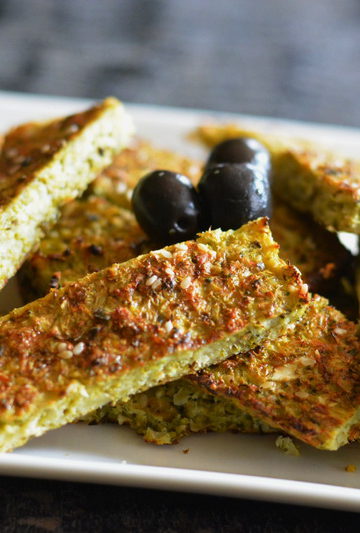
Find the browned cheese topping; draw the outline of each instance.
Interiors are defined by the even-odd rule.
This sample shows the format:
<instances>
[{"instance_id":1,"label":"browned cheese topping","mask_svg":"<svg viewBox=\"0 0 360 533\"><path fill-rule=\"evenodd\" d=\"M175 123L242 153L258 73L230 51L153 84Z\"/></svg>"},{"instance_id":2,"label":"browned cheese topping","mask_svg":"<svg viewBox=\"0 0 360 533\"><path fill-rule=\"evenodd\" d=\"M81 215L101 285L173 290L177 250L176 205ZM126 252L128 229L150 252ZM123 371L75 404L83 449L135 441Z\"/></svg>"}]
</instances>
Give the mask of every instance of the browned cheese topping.
<instances>
[{"instance_id":1,"label":"browned cheese topping","mask_svg":"<svg viewBox=\"0 0 360 533\"><path fill-rule=\"evenodd\" d=\"M247 327L251 327L254 345L268 333L273 318L277 326L293 311L302 308L308 299L307 287L302 284L298 270L284 263L277 256L278 245L273 241L265 219L259 219L234 232L206 232L196 241L178 244L137 258L90 275L59 290L53 290L45 297L12 312L0 320L0 409L3 421L19 416L29 408L38 394L46 393L55 399L65 395L69 384L75 380L87 384L103 383L109 376L119 376L136 367L144 367L148 364L170 354L176 359L178 353L199 348L228 337Z\"/></svg>"},{"instance_id":2,"label":"browned cheese topping","mask_svg":"<svg viewBox=\"0 0 360 533\"><path fill-rule=\"evenodd\" d=\"M67 142L76 137L85 125L94 120L103 110L100 104L80 113L69 116L61 120L52 121L46 124L31 123L27 123L14 128L5 136L0 154L0 205L5 205L21 191L32 178L36 171L49 161Z\"/></svg>"},{"instance_id":3,"label":"browned cheese topping","mask_svg":"<svg viewBox=\"0 0 360 533\"><path fill-rule=\"evenodd\" d=\"M281 429L313 446L328 449L335 449L353 438L357 433L351 429L358 427L360 398L360 347L356 324L349 321L337 310L327 305L327 301L319 297L314 297L305 314L298 324L291 327L286 334L274 341L268 341L256 349L246 353L237 355L212 368L201 371L199 375L190 379L218 395L233 399L237 405L272 426Z\"/></svg>"},{"instance_id":4,"label":"browned cheese topping","mask_svg":"<svg viewBox=\"0 0 360 533\"><path fill-rule=\"evenodd\" d=\"M95 272L116 263L123 262L151 249L147 237L137 223L131 211L114 205L102 197L91 196L85 199L71 201L63 207L60 221L48 232L46 237L41 241L39 248L27 262L21 273L22 283L27 291L31 286L35 291L35 295L45 295L50 288L58 288L67 282L74 281L90 273Z\"/></svg>"}]
</instances>

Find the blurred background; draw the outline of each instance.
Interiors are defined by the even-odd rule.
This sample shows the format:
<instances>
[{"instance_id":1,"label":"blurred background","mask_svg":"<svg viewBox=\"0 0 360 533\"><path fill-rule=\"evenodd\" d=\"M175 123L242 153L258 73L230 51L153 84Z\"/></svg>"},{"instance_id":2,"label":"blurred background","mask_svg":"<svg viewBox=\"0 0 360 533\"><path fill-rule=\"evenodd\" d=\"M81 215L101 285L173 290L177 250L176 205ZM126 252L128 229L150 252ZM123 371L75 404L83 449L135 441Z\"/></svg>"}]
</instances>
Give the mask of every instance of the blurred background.
<instances>
[{"instance_id":1,"label":"blurred background","mask_svg":"<svg viewBox=\"0 0 360 533\"><path fill-rule=\"evenodd\" d=\"M127 101L212 109L360 126L359 88L360 84L360 0L75 0L0 0L0 89L59 95L97 97L113 94Z\"/></svg>"}]
</instances>

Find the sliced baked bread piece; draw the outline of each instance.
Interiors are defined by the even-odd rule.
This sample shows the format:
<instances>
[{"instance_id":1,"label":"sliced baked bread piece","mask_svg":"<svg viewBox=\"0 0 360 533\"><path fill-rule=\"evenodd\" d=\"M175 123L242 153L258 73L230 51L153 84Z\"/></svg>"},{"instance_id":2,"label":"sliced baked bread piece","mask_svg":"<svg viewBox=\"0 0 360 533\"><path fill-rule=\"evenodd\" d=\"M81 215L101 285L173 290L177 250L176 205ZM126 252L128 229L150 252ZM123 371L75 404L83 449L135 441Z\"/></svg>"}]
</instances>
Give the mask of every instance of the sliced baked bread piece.
<instances>
[{"instance_id":1,"label":"sliced baked bread piece","mask_svg":"<svg viewBox=\"0 0 360 533\"><path fill-rule=\"evenodd\" d=\"M119 101L110 98L88 110L68 117L42 124L28 123L13 129L5 136L0 156L0 288L6 283L7 279L14 274L33 247L40 239L45 225L55 220L60 206L83 192L87 186L105 166L109 164L115 154L128 142L133 130L132 122Z\"/></svg>"},{"instance_id":2,"label":"sliced baked bread piece","mask_svg":"<svg viewBox=\"0 0 360 533\"><path fill-rule=\"evenodd\" d=\"M317 448L335 450L348 442L352 434L352 430L360 421L360 345L356 324L347 320L339 311L328 305L325 299L314 296L301 320L296 324L290 325L286 333L274 341L269 339L252 351L237 355L220 364L188 377L192 382L223 398L231 399L238 408L247 412L258 419L295 437Z\"/></svg>"},{"instance_id":3,"label":"sliced baked bread piece","mask_svg":"<svg viewBox=\"0 0 360 533\"><path fill-rule=\"evenodd\" d=\"M225 359L235 353L253 348L266 338L274 339L282 329L300 318L305 310L309 299L307 288L302 282L298 270L279 258L277 245L272 238L266 219L259 219L235 231L222 232L218 230L203 233L198 239L153 252L89 275L19 309L0 319L0 450L10 450L25 443L29 438L72 421L109 402L127 400L131 395L156 385L172 380Z\"/></svg>"}]
</instances>

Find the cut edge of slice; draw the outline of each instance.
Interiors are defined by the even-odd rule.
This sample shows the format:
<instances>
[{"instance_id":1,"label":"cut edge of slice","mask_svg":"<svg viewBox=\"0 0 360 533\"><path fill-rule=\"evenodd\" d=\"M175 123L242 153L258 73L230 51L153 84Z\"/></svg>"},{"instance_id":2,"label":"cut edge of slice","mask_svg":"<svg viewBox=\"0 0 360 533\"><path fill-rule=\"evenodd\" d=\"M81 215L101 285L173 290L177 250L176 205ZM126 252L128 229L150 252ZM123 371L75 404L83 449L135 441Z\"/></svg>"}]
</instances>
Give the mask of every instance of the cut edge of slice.
<instances>
[{"instance_id":1,"label":"cut edge of slice","mask_svg":"<svg viewBox=\"0 0 360 533\"><path fill-rule=\"evenodd\" d=\"M105 166L111 163L114 154L126 145L133 133L132 121L121 103L113 98L108 98L94 108L94 116L67 142L57 150L53 156L36 169L24 187L0 209L0 227L2 235L0 243L0 289L17 270L33 247L44 234L44 227L55 220L60 206L83 192L87 186ZM33 127L42 128L41 124Z\"/></svg>"}]
</instances>

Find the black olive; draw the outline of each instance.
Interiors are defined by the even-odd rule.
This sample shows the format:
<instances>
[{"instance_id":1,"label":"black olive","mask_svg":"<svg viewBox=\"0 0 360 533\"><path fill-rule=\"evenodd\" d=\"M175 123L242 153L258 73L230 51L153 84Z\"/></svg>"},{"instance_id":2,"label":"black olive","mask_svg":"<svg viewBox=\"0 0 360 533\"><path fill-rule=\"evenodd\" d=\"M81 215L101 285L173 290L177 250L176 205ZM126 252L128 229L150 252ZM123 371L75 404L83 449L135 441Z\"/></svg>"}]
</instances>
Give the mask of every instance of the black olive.
<instances>
[{"instance_id":1,"label":"black olive","mask_svg":"<svg viewBox=\"0 0 360 533\"><path fill-rule=\"evenodd\" d=\"M208 220L213 229L220 228L224 230L237 228L249 221L262 216L271 216L271 204L270 185L266 174L258 167L248 163L238 164L222 164L214 165L206 169L200 181L198 189L203 202L207 209Z\"/></svg>"},{"instance_id":2,"label":"black olive","mask_svg":"<svg viewBox=\"0 0 360 533\"><path fill-rule=\"evenodd\" d=\"M266 147L254 138L242 137L229 139L216 145L211 152L206 166L208 167L214 164L225 163L233 163L237 164L244 163L249 163L258 166L268 173L270 172L270 155Z\"/></svg>"},{"instance_id":3,"label":"black olive","mask_svg":"<svg viewBox=\"0 0 360 533\"><path fill-rule=\"evenodd\" d=\"M169 244L193 238L201 228L201 216L200 201L197 193L190 180L185 176L181 174L164 170L158 170L148 174L141 179L134 190L132 198L132 206L136 217L140 225L152 239L163 244Z\"/></svg>"}]
</instances>

